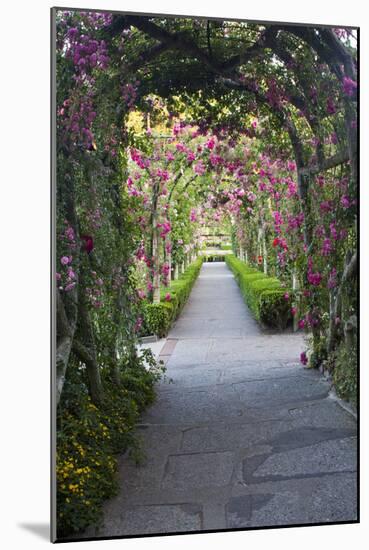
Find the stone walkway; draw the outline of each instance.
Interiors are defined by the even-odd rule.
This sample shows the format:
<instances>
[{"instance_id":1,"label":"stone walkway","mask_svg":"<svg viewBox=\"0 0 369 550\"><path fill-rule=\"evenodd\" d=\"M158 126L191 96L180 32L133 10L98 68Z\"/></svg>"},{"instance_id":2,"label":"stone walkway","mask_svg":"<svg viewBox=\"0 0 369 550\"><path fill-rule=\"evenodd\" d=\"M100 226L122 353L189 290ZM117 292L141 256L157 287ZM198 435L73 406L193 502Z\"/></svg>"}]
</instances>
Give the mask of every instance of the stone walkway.
<instances>
[{"instance_id":1,"label":"stone walkway","mask_svg":"<svg viewBox=\"0 0 369 550\"><path fill-rule=\"evenodd\" d=\"M264 334L248 312L233 276L224 263L210 263L204 265L187 304L170 334L162 354L167 362L167 379L159 385L157 402L144 414L138 429L147 459L142 466L136 467L125 456L120 459L120 494L105 504L103 528L90 536L107 536L179 532L356 520L356 423L353 417L328 396L329 385L318 372L305 369L299 364L299 356L305 345L301 334Z\"/></svg>"}]
</instances>

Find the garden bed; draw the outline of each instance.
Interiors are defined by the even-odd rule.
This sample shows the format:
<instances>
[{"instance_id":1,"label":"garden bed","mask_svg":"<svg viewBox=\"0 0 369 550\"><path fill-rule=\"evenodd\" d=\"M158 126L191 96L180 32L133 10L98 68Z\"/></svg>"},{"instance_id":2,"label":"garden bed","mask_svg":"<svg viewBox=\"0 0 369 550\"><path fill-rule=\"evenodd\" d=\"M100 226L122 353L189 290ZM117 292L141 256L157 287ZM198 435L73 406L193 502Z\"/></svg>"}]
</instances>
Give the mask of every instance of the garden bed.
<instances>
[{"instance_id":1,"label":"garden bed","mask_svg":"<svg viewBox=\"0 0 369 550\"><path fill-rule=\"evenodd\" d=\"M171 281L170 287L162 289L161 294L161 299L160 303L146 303L144 306L144 316L142 336L154 334L161 338L167 335L174 321L177 319L189 296L193 286L199 274L204 258L200 257L193 262L177 280Z\"/></svg>"}]
</instances>

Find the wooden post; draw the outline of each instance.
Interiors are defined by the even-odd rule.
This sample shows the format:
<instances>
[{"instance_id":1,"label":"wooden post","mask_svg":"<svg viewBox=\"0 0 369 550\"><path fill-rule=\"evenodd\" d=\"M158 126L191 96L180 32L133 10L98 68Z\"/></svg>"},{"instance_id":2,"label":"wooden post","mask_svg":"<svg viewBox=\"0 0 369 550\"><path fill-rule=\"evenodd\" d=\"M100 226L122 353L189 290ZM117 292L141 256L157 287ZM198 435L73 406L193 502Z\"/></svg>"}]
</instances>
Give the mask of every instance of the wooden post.
<instances>
[{"instance_id":1,"label":"wooden post","mask_svg":"<svg viewBox=\"0 0 369 550\"><path fill-rule=\"evenodd\" d=\"M154 269L153 278L153 303L160 303L160 260L158 242L158 231L155 223L153 230L154 231L153 236L153 245L152 249L153 255L153 271Z\"/></svg>"},{"instance_id":2,"label":"wooden post","mask_svg":"<svg viewBox=\"0 0 369 550\"><path fill-rule=\"evenodd\" d=\"M267 274L268 270L267 261L267 250L266 245L265 232L263 228L262 237L263 255L263 262L264 274Z\"/></svg>"},{"instance_id":3,"label":"wooden post","mask_svg":"<svg viewBox=\"0 0 369 550\"><path fill-rule=\"evenodd\" d=\"M153 192L153 199L152 222L152 246L153 268L153 303L160 303L160 258L159 237L159 233L157 225L158 221L157 206L159 191L158 184L155 184Z\"/></svg>"},{"instance_id":4,"label":"wooden post","mask_svg":"<svg viewBox=\"0 0 369 550\"><path fill-rule=\"evenodd\" d=\"M299 306L299 304L296 304L296 308L297 310L294 316L293 317L293 330L295 333L298 329ZM298 285L298 280L295 269L293 269L292 276L292 289L293 291L298 290L299 284Z\"/></svg>"},{"instance_id":5,"label":"wooden post","mask_svg":"<svg viewBox=\"0 0 369 550\"><path fill-rule=\"evenodd\" d=\"M171 275L172 271L172 256L171 252L167 252L167 262L169 269L169 278L168 276L169 281L169 283L172 277Z\"/></svg>"}]
</instances>

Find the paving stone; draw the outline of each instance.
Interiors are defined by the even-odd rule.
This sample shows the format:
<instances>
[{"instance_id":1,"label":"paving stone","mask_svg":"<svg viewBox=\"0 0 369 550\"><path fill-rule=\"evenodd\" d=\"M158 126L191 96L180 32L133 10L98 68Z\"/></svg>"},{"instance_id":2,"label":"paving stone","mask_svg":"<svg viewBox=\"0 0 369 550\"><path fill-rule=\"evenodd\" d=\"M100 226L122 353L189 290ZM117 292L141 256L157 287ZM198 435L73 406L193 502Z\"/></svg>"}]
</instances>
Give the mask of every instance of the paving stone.
<instances>
[{"instance_id":1,"label":"paving stone","mask_svg":"<svg viewBox=\"0 0 369 550\"><path fill-rule=\"evenodd\" d=\"M307 403L303 406L299 406L297 405L289 409L288 413L296 426L323 427L345 429L349 428L356 433L357 427L356 421L354 417L346 412L340 405L329 398L323 400Z\"/></svg>"},{"instance_id":2,"label":"paving stone","mask_svg":"<svg viewBox=\"0 0 369 550\"><path fill-rule=\"evenodd\" d=\"M227 520L227 528L241 528L250 526L250 522L253 511L264 505L273 498L273 494L250 494L231 498L226 508Z\"/></svg>"},{"instance_id":3,"label":"paving stone","mask_svg":"<svg viewBox=\"0 0 369 550\"><path fill-rule=\"evenodd\" d=\"M327 522L350 521L357 520L357 476L355 472L351 474L341 474L325 478L321 478L319 483L312 492L310 502L307 519L310 523L321 522Z\"/></svg>"},{"instance_id":4,"label":"paving stone","mask_svg":"<svg viewBox=\"0 0 369 550\"><path fill-rule=\"evenodd\" d=\"M266 402L269 406L284 403L295 402L298 400L307 400L324 398L328 395L330 387L323 379L315 377L315 373L311 372L311 376L307 377L299 377L298 384L294 378L280 379L272 377L269 384L264 380L257 380L237 383L232 386L233 389L239 396L241 403L248 407L265 407Z\"/></svg>"},{"instance_id":5,"label":"paving stone","mask_svg":"<svg viewBox=\"0 0 369 550\"><path fill-rule=\"evenodd\" d=\"M274 435L286 430L287 422L285 420L281 421L251 422L246 424L232 423L222 423L197 427L189 428L184 431L181 448L182 451L192 452L245 449L249 448L259 443L265 444L265 440L271 439Z\"/></svg>"},{"instance_id":6,"label":"paving stone","mask_svg":"<svg viewBox=\"0 0 369 550\"><path fill-rule=\"evenodd\" d=\"M179 532L188 532L202 529L202 518L201 507L196 504L188 503L183 504L171 505L135 506L130 509L125 510L117 517L105 517L104 526L100 533L101 536L148 534Z\"/></svg>"},{"instance_id":7,"label":"paving stone","mask_svg":"<svg viewBox=\"0 0 369 550\"><path fill-rule=\"evenodd\" d=\"M169 456L162 484L162 487L175 488L180 488L216 486L221 486L229 484L233 469L233 452L215 452L211 453L180 454Z\"/></svg>"},{"instance_id":8,"label":"paving stone","mask_svg":"<svg viewBox=\"0 0 369 550\"><path fill-rule=\"evenodd\" d=\"M182 391L186 388L194 388L204 386L214 386L221 382L222 371L220 368L216 368L205 363L200 370L197 365L189 366L182 366L175 369L171 368L168 368L167 373L167 379L160 384L160 392Z\"/></svg>"},{"instance_id":9,"label":"paving stone","mask_svg":"<svg viewBox=\"0 0 369 550\"><path fill-rule=\"evenodd\" d=\"M284 491L276 494L265 503L258 507L253 508L248 526L259 527L259 526L294 525L308 523L306 498L297 491Z\"/></svg>"},{"instance_id":10,"label":"paving stone","mask_svg":"<svg viewBox=\"0 0 369 550\"><path fill-rule=\"evenodd\" d=\"M355 470L356 466L356 442L355 438L346 438L348 439L327 440L312 445L305 445L301 442L291 442L296 444L297 448L287 451L277 450L281 447L276 446L277 452L274 452L274 447L271 456L259 455L257 462L251 458L244 461L244 479L246 483L259 483L271 480L276 480L292 478L315 477L331 473L342 472L351 472ZM262 463L255 468L250 467L250 463L254 462L253 467L259 461ZM327 439L330 437L327 433Z\"/></svg>"}]
</instances>

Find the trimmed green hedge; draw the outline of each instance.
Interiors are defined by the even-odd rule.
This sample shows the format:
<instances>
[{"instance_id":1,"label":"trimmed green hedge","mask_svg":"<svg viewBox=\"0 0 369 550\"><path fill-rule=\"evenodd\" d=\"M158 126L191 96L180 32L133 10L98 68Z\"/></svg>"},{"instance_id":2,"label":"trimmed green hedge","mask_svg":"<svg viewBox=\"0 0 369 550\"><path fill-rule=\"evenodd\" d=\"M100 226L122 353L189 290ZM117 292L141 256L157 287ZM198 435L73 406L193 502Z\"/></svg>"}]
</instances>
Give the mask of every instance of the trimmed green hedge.
<instances>
[{"instance_id":1,"label":"trimmed green hedge","mask_svg":"<svg viewBox=\"0 0 369 550\"><path fill-rule=\"evenodd\" d=\"M233 273L246 303L258 321L267 326L281 329L285 328L292 319L291 309L293 293L290 289L282 288L281 283L277 278L270 277L250 266L233 255L226 255L225 261ZM285 295L288 291L289 297L286 301Z\"/></svg>"},{"instance_id":2,"label":"trimmed green hedge","mask_svg":"<svg viewBox=\"0 0 369 550\"><path fill-rule=\"evenodd\" d=\"M223 262L224 260L224 256L226 255L208 254L204 254L203 257L205 262Z\"/></svg>"},{"instance_id":3,"label":"trimmed green hedge","mask_svg":"<svg viewBox=\"0 0 369 550\"><path fill-rule=\"evenodd\" d=\"M179 278L180 279L171 282L170 287L163 288L161 291L161 302L157 304L147 303L144 306L144 310L143 315L144 319L143 324L143 334L155 334L160 337L165 337L169 331L170 327L181 311L187 300L194 284L198 276L204 259L200 257L193 262ZM170 301L166 301L165 296L169 293L171 297Z\"/></svg>"}]
</instances>

